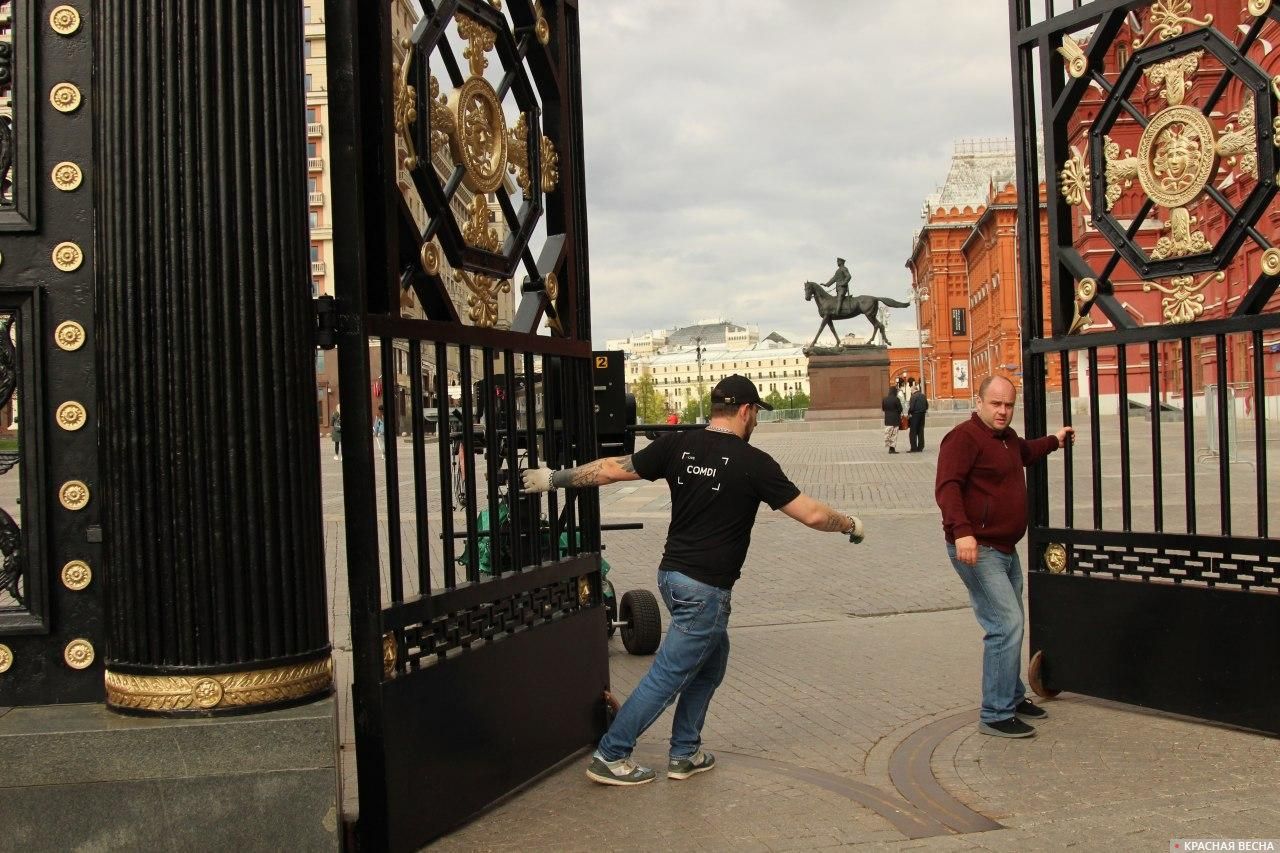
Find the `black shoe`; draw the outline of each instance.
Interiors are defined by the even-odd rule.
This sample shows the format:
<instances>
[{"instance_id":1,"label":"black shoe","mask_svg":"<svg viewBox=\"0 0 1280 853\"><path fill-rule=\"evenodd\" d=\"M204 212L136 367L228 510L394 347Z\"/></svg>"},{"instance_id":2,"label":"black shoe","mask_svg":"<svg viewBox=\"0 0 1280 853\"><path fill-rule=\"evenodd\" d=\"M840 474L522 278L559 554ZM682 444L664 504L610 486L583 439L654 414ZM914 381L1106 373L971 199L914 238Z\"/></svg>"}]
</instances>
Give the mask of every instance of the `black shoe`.
<instances>
[{"instance_id":1,"label":"black shoe","mask_svg":"<svg viewBox=\"0 0 1280 853\"><path fill-rule=\"evenodd\" d=\"M1035 719L1041 719L1048 716L1047 711L1037 706L1028 699L1024 699L1015 707L1014 712L1018 718Z\"/></svg>"},{"instance_id":2,"label":"black shoe","mask_svg":"<svg viewBox=\"0 0 1280 853\"><path fill-rule=\"evenodd\" d=\"M1025 738L1033 736L1035 732L1034 728L1015 717L991 723L980 722L978 728L981 733L994 736L1008 738Z\"/></svg>"},{"instance_id":3,"label":"black shoe","mask_svg":"<svg viewBox=\"0 0 1280 853\"><path fill-rule=\"evenodd\" d=\"M890 447L888 451L891 454L895 454L897 453L896 448L892 447Z\"/></svg>"}]
</instances>

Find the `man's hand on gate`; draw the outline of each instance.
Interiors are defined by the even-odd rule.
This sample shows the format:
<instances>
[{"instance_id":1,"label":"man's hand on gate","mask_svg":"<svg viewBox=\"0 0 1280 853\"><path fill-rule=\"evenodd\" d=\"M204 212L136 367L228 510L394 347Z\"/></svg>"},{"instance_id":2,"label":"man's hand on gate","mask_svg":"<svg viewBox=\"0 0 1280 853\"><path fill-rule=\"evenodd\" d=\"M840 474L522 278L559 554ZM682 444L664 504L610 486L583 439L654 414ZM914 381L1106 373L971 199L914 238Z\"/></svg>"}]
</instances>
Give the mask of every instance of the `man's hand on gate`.
<instances>
[{"instance_id":1,"label":"man's hand on gate","mask_svg":"<svg viewBox=\"0 0 1280 853\"><path fill-rule=\"evenodd\" d=\"M1067 446L1067 443L1074 444L1075 440L1075 431L1073 426L1065 426L1055 434L1060 448Z\"/></svg>"},{"instance_id":2,"label":"man's hand on gate","mask_svg":"<svg viewBox=\"0 0 1280 853\"><path fill-rule=\"evenodd\" d=\"M521 479L522 486L521 494L527 495L547 492L552 489L552 469L546 466L542 466L537 468L527 469L522 472Z\"/></svg>"},{"instance_id":3,"label":"man's hand on gate","mask_svg":"<svg viewBox=\"0 0 1280 853\"><path fill-rule=\"evenodd\" d=\"M976 538L972 536L967 536L955 539L956 557L962 562L970 566L976 565L978 553L978 544Z\"/></svg>"}]
</instances>

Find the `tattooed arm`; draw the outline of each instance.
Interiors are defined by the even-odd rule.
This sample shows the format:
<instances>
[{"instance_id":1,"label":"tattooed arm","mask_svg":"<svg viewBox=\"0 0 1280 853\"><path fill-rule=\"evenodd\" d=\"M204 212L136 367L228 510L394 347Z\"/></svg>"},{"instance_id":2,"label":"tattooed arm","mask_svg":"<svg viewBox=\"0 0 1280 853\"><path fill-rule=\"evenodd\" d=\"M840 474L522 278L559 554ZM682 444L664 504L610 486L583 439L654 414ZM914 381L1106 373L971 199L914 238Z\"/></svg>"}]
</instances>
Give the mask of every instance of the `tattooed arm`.
<instances>
[{"instance_id":1,"label":"tattooed arm","mask_svg":"<svg viewBox=\"0 0 1280 853\"><path fill-rule=\"evenodd\" d=\"M856 541L861 541L863 534L863 526L860 520L850 515L840 512L826 504L804 494L802 494L781 508L784 513L810 528L825 532L836 532L854 535Z\"/></svg>"},{"instance_id":2,"label":"tattooed arm","mask_svg":"<svg viewBox=\"0 0 1280 853\"><path fill-rule=\"evenodd\" d=\"M573 468L557 471L548 468L528 469L522 475L523 493L528 494L544 492L554 488L590 488L617 482L641 479L640 475L636 472L630 455L598 459Z\"/></svg>"}]
</instances>

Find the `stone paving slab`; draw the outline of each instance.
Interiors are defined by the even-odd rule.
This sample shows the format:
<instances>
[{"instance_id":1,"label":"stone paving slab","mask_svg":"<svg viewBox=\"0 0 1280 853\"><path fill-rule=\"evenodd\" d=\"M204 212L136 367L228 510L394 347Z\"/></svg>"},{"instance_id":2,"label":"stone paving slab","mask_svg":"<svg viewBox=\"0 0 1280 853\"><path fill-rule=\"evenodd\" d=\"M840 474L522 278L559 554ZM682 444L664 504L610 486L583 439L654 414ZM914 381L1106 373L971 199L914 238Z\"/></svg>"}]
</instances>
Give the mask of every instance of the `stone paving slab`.
<instances>
[{"instance_id":1,"label":"stone paving slab","mask_svg":"<svg viewBox=\"0 0 1280 853\"><path fill-rule=\"evenodd\" d=\"M720 753L717 770L682 782L660 780L637 789L605 789L584 779L585 759L575 760L433 846L443 850L600 850L635 846L737 851L814 849L1055 850L1068 847L1166 850L1171 837L1280 837L1280 740L1069 694L1046 704L1052 715L1029 742L979 736L968 722L937 742L928 765L934 779L963 805L1002 824L999 830L911 839L886 815L884 801L912 808L894 787L889 766L913 732L977 708L982 634L968 609L967 594L945 558L932 489L940 429L927 431L925 454L888 456L876 429L792 433L779 429L755 437L804 490L864 518L868 542L854 547L838 536L809 531L782 515L762 509L741 583L735 588L730 668L704 729L707 748ZM627 483L601 490L605 522L643 521L645 529L604 534L614 587L655 589L655 572L668 519L669 498L662 484ZM337 465L325 457L327 555L343 724L346 807L356 811L349 682L349 630ZM628 656L616 637L609 645L613 691L625 697L645 671L651 659ZM662 765L670 711L641 739L637 758ZM1213 505L1216 466L1196 465L1197 504ZM412 521L412 484L401 483L402 522ZM881 792L880 811L852 795L860 790ZM1108 508L1118 505L1120 490L1106 485L1100 498ZM1165 483L1183 476L1180 459L1165 465ZM1090 489L1089 471L1076 463L1076 489ZM1061 479L1061 454L1052 457L1051 475ZM1135 472L1149 471L1135 452ZM410 535L405 559L416 559Z\"/></svg>"}]
</instances>

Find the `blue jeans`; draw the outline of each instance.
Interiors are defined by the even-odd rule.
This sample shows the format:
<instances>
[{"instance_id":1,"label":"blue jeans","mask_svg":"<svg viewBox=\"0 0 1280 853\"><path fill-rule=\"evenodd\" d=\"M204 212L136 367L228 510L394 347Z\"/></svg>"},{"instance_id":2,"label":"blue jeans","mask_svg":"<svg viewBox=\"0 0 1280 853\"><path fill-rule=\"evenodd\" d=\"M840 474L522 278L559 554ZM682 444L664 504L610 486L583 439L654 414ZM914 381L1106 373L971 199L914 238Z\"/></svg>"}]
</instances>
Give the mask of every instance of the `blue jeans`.
<instances>
[{"instance_id":1,"label":"blue jeans","mask_svg":"<svg viewBox=\"0 0 1280 853\"><path fill-rule=\"evenodd\" d=\"M619 760L631 754L640 735L679 697L673 721L669 754L672 759L689 758L696 754L702 744L700 735L712 696L724 678L729 654L728 622L731 610L731 591L702 583L678 572L658 571L658 588L670 615L669 627L651 667L623 705L596 749L596 755L607 761Z\"/></svg>"},{"instance_id":2,"label":"blue jeans","mask_svg":"<svg viewBox=\"0 0 1280 853\"><path fill-rule=\"evenodd\" d=\"M1008 719L1014 716L1014 709L1025 697L1025 687L1020 677L1022 643L1024 626L1023 593L1023 575L1017 551L1007 554L985 545L980 545L976 565L970 566L958 561L954 544L947 543L947 551L954 567L967 588L976 618L985 632L983 657L981 722L990 723Z\"/></svg>"}]
</instances>

